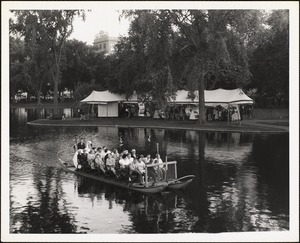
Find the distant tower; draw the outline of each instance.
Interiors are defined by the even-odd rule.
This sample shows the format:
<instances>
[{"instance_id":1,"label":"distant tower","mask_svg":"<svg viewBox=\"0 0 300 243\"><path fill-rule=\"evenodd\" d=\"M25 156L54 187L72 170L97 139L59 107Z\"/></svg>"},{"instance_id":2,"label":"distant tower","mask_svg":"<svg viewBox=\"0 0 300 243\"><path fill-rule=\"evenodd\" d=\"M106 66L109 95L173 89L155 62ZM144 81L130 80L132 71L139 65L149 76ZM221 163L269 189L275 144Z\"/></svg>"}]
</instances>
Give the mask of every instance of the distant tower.
<instances>
[{"instance_id":1,"label":"distant tower","mask_svg":"<svg viewBox=\"0 0 300 243\"><path fill-rule=\"evenodd\" d=\"M95 37L93 44L96 52L103 53L104 53L107 55L108 55L114 52L114 45L118 42L118 38L116 37L109 36L108 32L100 31Z\"/></svg>"}]
</instances>

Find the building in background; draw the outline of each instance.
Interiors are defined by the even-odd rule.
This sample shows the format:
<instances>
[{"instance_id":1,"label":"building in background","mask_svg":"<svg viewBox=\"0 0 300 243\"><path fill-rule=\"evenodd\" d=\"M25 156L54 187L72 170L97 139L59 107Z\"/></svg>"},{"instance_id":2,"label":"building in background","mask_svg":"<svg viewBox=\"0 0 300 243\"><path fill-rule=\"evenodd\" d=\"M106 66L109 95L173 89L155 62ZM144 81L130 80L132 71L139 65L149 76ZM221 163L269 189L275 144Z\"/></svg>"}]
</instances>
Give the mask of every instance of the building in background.
<instances>
[{"instance_id":1,"label":"building in background","mask_svg":"<svg viewBox=\"0 0 300 243\"><path fill-rule=\"evenodd\" d=\"M119 40L118 37L115 37L109 36L108 32L100 31L95 37L93 44L94 47L96 52L103 53L107 55L108 55L114 52L114 46L118 41Z\"/></svg>"}]
</instances>

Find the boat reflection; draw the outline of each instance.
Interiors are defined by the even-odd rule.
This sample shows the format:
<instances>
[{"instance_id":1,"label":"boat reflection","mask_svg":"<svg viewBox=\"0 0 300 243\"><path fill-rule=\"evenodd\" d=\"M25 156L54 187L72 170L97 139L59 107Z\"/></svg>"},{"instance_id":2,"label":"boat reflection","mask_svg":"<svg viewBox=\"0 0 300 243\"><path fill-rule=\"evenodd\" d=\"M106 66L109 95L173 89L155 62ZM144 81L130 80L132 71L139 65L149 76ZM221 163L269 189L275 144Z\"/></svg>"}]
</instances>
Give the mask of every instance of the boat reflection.
<instances>
[{"instance_id":1,"label":"boat reflection","mask_svg":"<svg viewBox=\"0 0 300 243\"><path fill-rule=\"evenodd\" d=\"M115 208L121 206L124 212L128 212L131 225L124 225L120 231L120 233L143 233L182 232L192 231L194 223L198 220L198 216L194 214L192 210L188 210L188 205L190 205L187 195L183 192L178 194L171 192L167 192L160 194L147 195L132 191L126 190L83 177L77 176L75 187L78 191L79 196L85 197L89 197L92 204L96 203L95 201L107 201L107 211Z\"/></svg>"}]
</instances>

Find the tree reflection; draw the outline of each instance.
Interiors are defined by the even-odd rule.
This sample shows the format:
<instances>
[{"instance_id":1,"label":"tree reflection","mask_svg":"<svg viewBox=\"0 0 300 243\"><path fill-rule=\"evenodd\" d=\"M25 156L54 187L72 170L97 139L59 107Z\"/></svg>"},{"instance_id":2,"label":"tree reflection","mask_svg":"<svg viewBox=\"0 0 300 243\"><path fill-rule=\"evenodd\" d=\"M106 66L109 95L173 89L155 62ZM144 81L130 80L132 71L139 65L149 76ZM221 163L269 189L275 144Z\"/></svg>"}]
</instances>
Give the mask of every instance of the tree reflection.
<instances>
[{"instance_id":1,"label":"tree reflection","mask_svg":"<svg viewBox=\"0 0 300 243\"><path fill-rule=\"evenodd\" d=\"M50 167L46 167L44 175L39 169L35 169L34 176L33 174L35 188L38 192L34 195L36 198L31 197L27 198L27 204L24 210L20 213L15 215L11 215L12 221L15 225L18 221L19 228L11 233L71 233L76 232L76 228L74 217L67 211L66 204L63 198L63 192L61 184L61 172L57 171Z\"/></svg>"}]
</instances>

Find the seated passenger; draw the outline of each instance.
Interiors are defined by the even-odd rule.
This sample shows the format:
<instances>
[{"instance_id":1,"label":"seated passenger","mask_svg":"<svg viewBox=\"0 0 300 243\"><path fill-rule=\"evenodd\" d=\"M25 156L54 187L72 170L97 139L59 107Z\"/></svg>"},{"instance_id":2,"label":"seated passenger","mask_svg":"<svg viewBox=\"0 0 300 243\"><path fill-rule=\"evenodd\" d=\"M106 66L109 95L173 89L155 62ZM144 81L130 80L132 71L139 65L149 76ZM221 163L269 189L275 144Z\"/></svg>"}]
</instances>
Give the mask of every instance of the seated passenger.
<instances>
[{"instance_id":1,"label":"seated passenger","mask_svg":"<svg viewBox=\"0 0 300 243\"><path fill-rule=\"evenodd\" d=\"M112 154L114 159L118 160L120 156L120 155L117 149L114 149Z\"/></svg>"},{"instance_id":2,"label":"seated passenger","mask_svg":"<svg viewBox=\"0 0 300 243\"><path fill-rule=\"evenodd\" d=\"M82 168L82 161L81 163L82 159L82 155L83 151L84 150L80 149L76 152L74 156L76 156L76 154L77 152L77 158L73 158L74 165L76 168L76 170L78 170Z\"/></svg>"},{"instance_id":3,"label":"seated passenger","mask_svg":"<svg viewBox=\"0 0 300 243\"><path fill-rule=\"evenodd\" d=\"M129 164L129 170L130 168L129 174L130 178L129 176L131 182L136 182L136 181L140 183L141 185L142 183L142 175L140 171L139 172L138 163L138 159L136 159L138 158L134 159L132 163Z\"/></svg>"},{"instance_id":4,"label":"seated passenger","mask_svg":"<svg viewBox=\"0 0 300 243\"><path fill-rule=\"evenodd\" d=\"M118 176L120 180L127 180L129 176L129 168L126 160L127 156L126 154L123 154L120 160L119 161L119 165Z\"/></svg>"},{"instance_id":5,"label":"seated passenger","mask_svg":"<svg viewBox=\"0 0 300 243\"><path fill-rule=\"evenodd\" d=\"M95 166L99 173L100 172L101 174L105 174L105 165L102 159L101 158L100 154L97 153L95 156Z\"/></svg>"},{"instance_id":6,"label":"seated passenger","mask_svg":"<svg viewBox=\"0 0 300 243\"><path fill-rule=\"evenodd\" d=\"M132 149L131 152L131 157L133 158L137 158L136 150L134 149Z\"/></svg>"},{"instance_id":7,"label":"seated passenger","mask_svg":"<svg viewBox=\"0 0 300 243\"><path fill-rule=\"evenodd\" d=\"M105 146L103 146L103 147L100 151L101 160L102 158L103 160L106 154L105 151Z\"/></svg>"},{"instance_id":8,"label":"seated passenger","mask_svg":"<svg viewBox=\"0 0 300 243\"><path fill-rule=\"evenodd\" d=\"M115 159L113 158L111 153L108 153L108 156L106 160L106 171L107 169L106 173L109 175L111 175L111 171L112 172L114 176L116 174L115 167Z\"/></svg>"},{"instance_id":9,"label":"seated passenger","mask_svg":"<svg viewBox=\"0 0 300 243\"><path fill-rule=\"evenodd\" d=\"M145 183L144 179L145 173L145 164L141 157L138 157L137 160L138 160L137 165L138 172L140 173L141 177L141 183Z\"/></svg>"},{"instance_id":10,"label":"seated passenger","mask_svg":"<svg viewBox=\"0 0 300 243\"><path fill-rule=\"evenodd\" d=\"M148 182L150 178L152 178L154 182L153 183L154 186L157 182L157 177L158 175L156 170L155 167L147 167L147 172L149 179L148 178ZM153 164L153 159L149 156L151 155L147 155L145 164L148 165L153 165L154 163Z\"/></svg>"},{"instance_id":11,"label":"seated passenger","mask_svg":"<svg viewBox=\"0 0 300 243\"><path fill-rule=\"evenodd\" d=\"M95 154L93 149L91 149L88 154L87 157L88 163L90 167L94 172L95 169L95 163L94 158L95 160Z\"/></svg>"},{"instance_id":12,"label":"seated passenger","mask_svg":"<svg viewBox=\"0 0 300 243\"><path fill-rule=\"evenodd\" d=\"M81 160L82 170L88 172L90 169L88 162L88 152L87 154L88 149L84 149L83 151L84 151L81 155Z\"/></svg>"},{"instance_id":13,"label":"seated passenger","mask_svg":"<svg viewBox=\"0 0 300 243\"><path fill-rule=\"evenodd\" d=\"M123 168L128 167L128 165L126 161L127 155L125 154L123 154L121 159L119 161L120 169L125 169Z\"/></svg>"},{"instance_id":14,"label":"seated passenger","mask_svg":"<svg viewBox=\"0 0 300 243\"><path fill-rule=\"evenodd\" d=\"M131 153L128 153L125 160L125 164L127 165L131 164L134 160L134 158L132 158Z\"/></svg>"}]
</instances>

